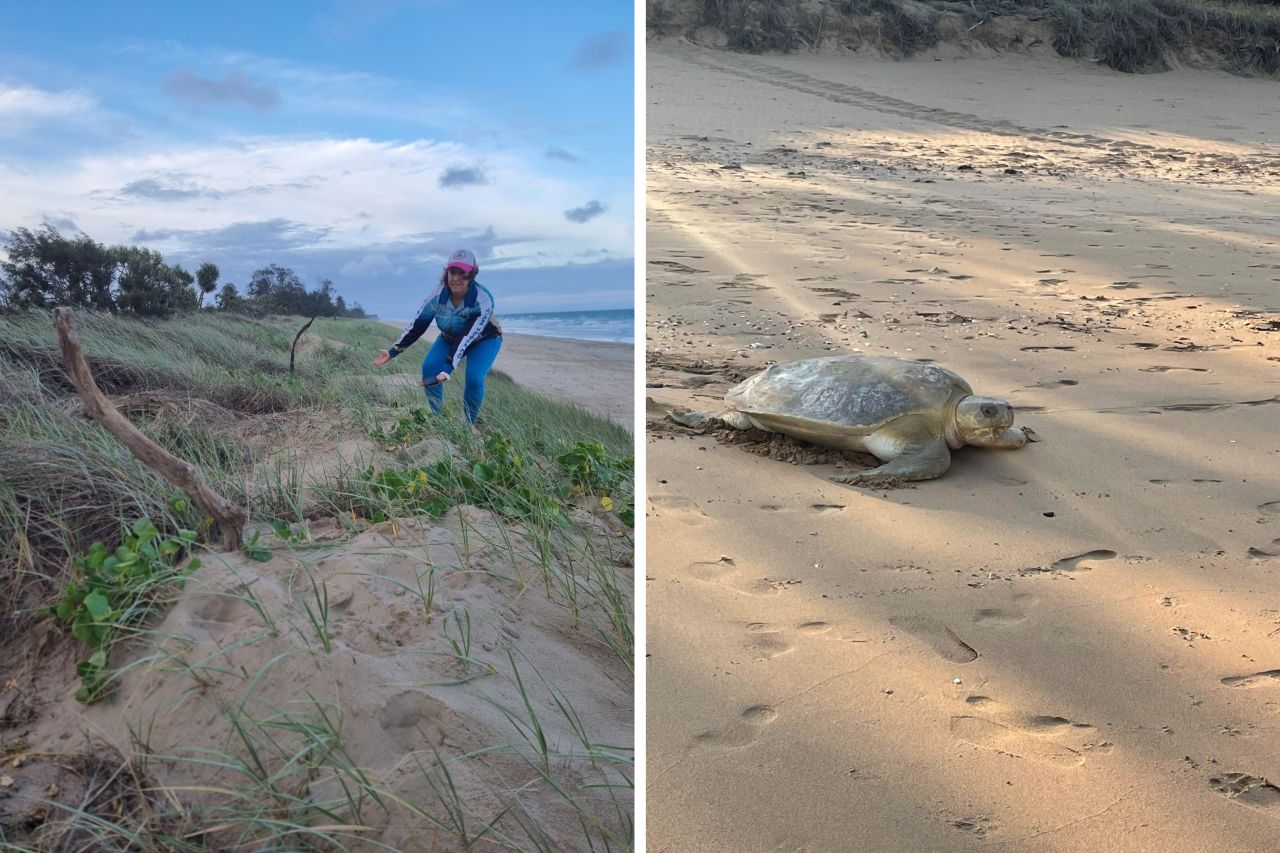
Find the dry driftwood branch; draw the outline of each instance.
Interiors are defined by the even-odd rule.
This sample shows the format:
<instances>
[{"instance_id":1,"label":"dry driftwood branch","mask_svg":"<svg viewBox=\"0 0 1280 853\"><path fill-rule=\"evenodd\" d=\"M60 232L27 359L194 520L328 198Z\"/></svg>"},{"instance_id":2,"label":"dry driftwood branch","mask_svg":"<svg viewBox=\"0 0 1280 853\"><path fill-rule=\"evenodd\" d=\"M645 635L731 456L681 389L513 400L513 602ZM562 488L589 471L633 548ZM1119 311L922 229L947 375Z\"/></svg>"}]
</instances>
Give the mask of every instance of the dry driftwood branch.
<instances>
[{"instance_id":1,"label":"dry driftwood branch","mask_svg":"<svg viewBox=\"0 0 1280 853\"><path fill-rule=\"evenodd\" d=\"M294 377L294 365L296 345L302 334L309 328L316 318L314 315L296 334L291 346L290 369L290 375Z\"/></svg>"},{"instance_id":2,"label":"dry driftwood branch","mask_svg":"<svg viewBox=\"0 0 1280 853\"><path fill-rule=\"evenodd\" d=\"M209 488L192 465L170 454L145 435L109 402L97 386L84 358L74 323L74 315L69 307L54 308L55 324L65 367L84 404L87 413L129 448L135 456L185 492L198 507L214 518L220 528L223 546L228 550L239 550L242 546L246 512Z\"/></svg>"}]
</instances>

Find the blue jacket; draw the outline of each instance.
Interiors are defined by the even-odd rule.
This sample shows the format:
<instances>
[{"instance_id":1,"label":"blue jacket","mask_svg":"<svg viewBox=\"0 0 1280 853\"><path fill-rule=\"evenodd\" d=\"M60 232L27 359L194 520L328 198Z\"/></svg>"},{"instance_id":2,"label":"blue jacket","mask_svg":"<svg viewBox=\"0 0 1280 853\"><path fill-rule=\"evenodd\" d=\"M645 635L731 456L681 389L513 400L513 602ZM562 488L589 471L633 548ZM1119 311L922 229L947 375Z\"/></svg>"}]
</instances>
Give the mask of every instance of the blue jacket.
<instances>
[{"instance_id":1,"label":"blue jacket","mask_svg":"<svg viewBox=\"0 0 1280 853\"><path fill-rule=\"evenodd\" d=\"M394 357L418 340L442 310L447 318L445 326L437 322L441 336L450 347L450 363L446 372L452 372L464 357L467 349L472 343L501 335L501 327L494 313L494 301L491 293L475 280L470 284L462 305L449 314L450 294L448 287L442 283L423 303L416 318L406 326L400 338L387 352Z\"/></svg>"}]
</instances>

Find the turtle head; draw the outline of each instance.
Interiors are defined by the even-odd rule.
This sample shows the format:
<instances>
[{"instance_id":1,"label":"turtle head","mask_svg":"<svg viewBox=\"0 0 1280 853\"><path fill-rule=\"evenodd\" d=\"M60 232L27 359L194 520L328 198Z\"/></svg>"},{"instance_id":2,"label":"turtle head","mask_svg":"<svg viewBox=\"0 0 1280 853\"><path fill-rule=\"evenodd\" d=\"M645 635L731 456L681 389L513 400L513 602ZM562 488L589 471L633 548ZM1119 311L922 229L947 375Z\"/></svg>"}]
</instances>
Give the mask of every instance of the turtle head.
<instances>
[{"instance_id":1,"label":"turtle head","mask_svg":"<svg viewBox=\"0 0 1280 853\"><path fill-rule=\"evenodd\" d=\"M958 403L955 414L956 430L964 444L978 446L999 446L1007 429L1012 426L1015 417L1013 407L1005 401L988 397L971 395L963 398Z\"/></svg>"}]
</instances>

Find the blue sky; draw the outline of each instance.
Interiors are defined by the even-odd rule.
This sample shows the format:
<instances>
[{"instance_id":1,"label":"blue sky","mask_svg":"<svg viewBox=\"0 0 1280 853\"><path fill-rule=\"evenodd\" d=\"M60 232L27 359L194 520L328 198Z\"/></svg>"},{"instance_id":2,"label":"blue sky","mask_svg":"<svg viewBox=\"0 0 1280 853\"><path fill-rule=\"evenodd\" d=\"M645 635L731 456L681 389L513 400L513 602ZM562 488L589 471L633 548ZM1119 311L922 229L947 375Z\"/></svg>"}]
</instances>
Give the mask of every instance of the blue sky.
<instances>
[{"instance_id":1,"label":"blue sky","mask_svg":"<svg viewBox=\"0 0 1280 853\"><path fill-rule=\"evenodd\" d=\"M407 317L416 309L452 248L472 248L502 312L633 307L634 11L632 2L467 2L463 0L324 0L320 2L45 2L0 0L0 233L49 222L65 234L84 233L100 242L145 245L192 269L208 259L242 289L253 270L271 263L293 268L310 288L328 276L346 298L388 318Z\"/></svg>"}]
</instances>

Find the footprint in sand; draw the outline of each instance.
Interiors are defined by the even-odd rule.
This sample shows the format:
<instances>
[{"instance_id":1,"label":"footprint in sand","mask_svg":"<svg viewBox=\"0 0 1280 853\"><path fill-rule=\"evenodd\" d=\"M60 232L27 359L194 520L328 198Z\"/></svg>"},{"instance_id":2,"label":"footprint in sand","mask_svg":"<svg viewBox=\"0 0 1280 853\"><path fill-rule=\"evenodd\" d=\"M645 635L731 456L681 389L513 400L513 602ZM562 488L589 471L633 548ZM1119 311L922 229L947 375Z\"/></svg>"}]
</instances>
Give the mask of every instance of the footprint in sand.
<instances>
[{"instance_id":1,"label":"footprint in sand","mask_svg":"<svg viewBox=\"0 0 1280 853\"><path fill-rule=\"evenodd\" d=\"M1273 557L1280 556L1280 538L1276 538L1267 546L1249 548L1247 554L1254 559L1265 560Z\"/></svg>"},{"instance_id":2,"label":"footprint in sand","mask_svg":"<svg viewBox=\"0 0 1280 853\"><path fill-rule=\"evenodd\" d=\"M825 639L850 642L866 642L861 638L849 637L841 635L837 636L831 634L834 627L831 623L823 621L809 621L798 625L796 630L802 634L814 637L821 636Z\"/></svg>"},{"instance_id":3,"label":"footprint in sand","mask_svg":"<svg viewBox=\"0 0 1280 853\"><path fill-rule=\"evenodd\" d=\"M748 708L741 713L740 721L729 729L721 731L717 730L706 732L696 736L691 744L690 751L730 751L742 749L750 746L758 739L764 729L778 718L779 712L768 705L757 705Z\"/></svg>"},{"instance_id":4,"label":"footprint in sand","mask_svg":"<svg viewBox=\"0 0 1280 853\"><path fill-rule=\"evenodd\" d=\"M650 497L649 502L659 513L691 526L700 526L711 522L712 520L698 503L689 498L676 495L659 495Z\"/></svg>"},{"instance_id":5,"label":"footprint in sand","mask_svg":"<svg viewBox=\"0 0 1280 853\"><path fill-rule=\"evenodd\" d=\"M818 514L838 513L846 509L848 505L825 503L814 503L809 505L809 509ZM775 512L791 512L795 508L776 504L759 504L760 510Z\"/></svg>"},{"instance_id":6,"label":"footprint in sand","mask_svg":"<svg viewBox=\"0 0 1280 853\"><path fill-rule=\"evenodd\" d=\"M745 648L754 660L770 660L793 651L796 647L793 641L797 642L807 638L819 638L830 641L856 643L866 642L865 638L855 635L850 637L844 632L833 632L835 625L822 621L812 621L799 624L793 630L762 622L749 623L745 626L748 633Z\"/></svg>"},{"instance_id":7,"label":"footprint in sand","mask_svg":"<svg viewBox=\"0 0 1280 853\"><path fill-rule=\"evenodd\" d=\"M1088 552L1057 560L1050 568L1051 571L1071 572L1076 571L1089 571L1093 569L1092 563L1114 559L1118 555L1115 551L1104 549L1096 549Z\"/></svg>"},{"instance_id":8,"label":"footprint in sand","mask_svg":"<svg viewBox=\"0 0 1280 853\"><path fill-rule=\"evenodd\" d=\"M1221 683L1226 686L1233 687L1253 688L1276 684L1280 679L1280 669L1275 669L1253 673L1231 676L1221 679Z\"/></svg>"},{"instance_id":9,"label":"footprint in sand","mask_svg":"<svg viewBox=\"0 0 1280 853\"><path fill-rule=\"evenodd\" d=\"M975 624L987 626L1004 627L1015 625L1025 621L1027 615L1019 610L1011 608L984 608L977 611L972 619Z\"/></svg>"},{"instance_id":10,"label":"footprint in sand","mask_svg":"<svg viewBox=\"0 0 1280 853\"><path fill-rule=\"evenodd\" d=\"M1222 411L1230 408L1232 404L1228 403L1205 403L1189 402L1164 405L1153 407L1161 411L1180 412L1213 412Z\"/></svg>"},{"instance_id":11,"label":"footprint in sand","mask_svg":"<svg viewBox=\"0 0 1280 853\"><path fill-rule=\"evenodd\" d=\"M379 722L382 729L404 749L420 749L425 744L438 747L445 744L447 731L457 729L455 716L444 703L420 691L410 690L392 696L382 710Z\"/></svg>"},{"instance_id":12,"label":"footprint in sand","mask_svg":"<svg viewBox=\"0 0 1280 853\"><path fill-rule=\"evenodd\" d=\"M759 622L747 624L748 638L744 647L754 660L770 660L794 650L794 646L783 637L784 631L768 624Z\"/></svg>"},{"instance_id":13,"label":"footprint in sand","mask_svg":"<svg viewBox=\"0 0 1280 853\"><path fill-rule=\"evenodd\" d=\"M893 627L899 628L926 645L946 660L958 663L969 663L978 657L977 651L964 641L942 622L927 616L895 616L888 620Z\"/></svg>"},{"instance_id":14,"label":"footprint in sand","mask_svg":"<svg viewBox=\"0 0 1280 853\"><path fill-rule=\"evenodd\" d=\"M1239 803L1268 813L1280 818L1280 788L1261 777L1256 777L1242 773L1227 773L1209 778L1209 785L1215 791Z\"/></svg>"},{"instance_id":15,"label":"footprint in sand","mask_svg":"<svg viewBox=\"0 0 1280 853\"><path fill-rule=\"evenodd\" d=\"M1084 747L1074 748L1058 741L1061 737L1069 733L1093 732L1094 726L1074 722L1061 717L1047 715L1024 717L1007 724L976 716L960 715L951 717L950 731L953 736L969 744L1004 755L1043 762L1063 767L1079 766L1085 762ZM984 708L999 705L986 697L968 697L969 704Z\"/></svg>"},{"instance_id":16,"label":"footprint in sand","mask_svg":"<svg viewBox=\"0 0 1280 853\"><path fill-rule=\"evenodd\" d=\"M187 608L188 617L187 625L205 630L212 639L221 639L237 629L262 624L261 619L248 603L247 598L242 598L234 592L208 592L189 596Z\"/></svg>"},{"instance_id":17,"label":"footprint in sand","mask_svg":"<svg viewBox=\"0 0 1280 853\"><path fill-rule=\"evenodd\" d=\"M744 595L762 596L778 594L789 587L798 585L802 582L797 579L773 577L761 577L754 571L738 566L735 560L723 555L720 559L713 561L696 561L689 564L688 572L693 579L707 583L718 583Z\"/></svg>"},{"instance_id":18,"label":"footprint in sand","mask_svg":"<svg viewBox=\"0 0 1280 853\"><path fill-rule=\"evenodd\" d=\"M982 815L974 817L967 817L948 820L947 824L958 830L971 834L978 839L982 839L998 830L1000 825L994 820Z\"/></svg>"},{"instance_id":19,"label":"footprint in sand","mask_svg":"<svg viewBox=\"0 0 1280 853\"><path fill-rule=\"evenodd\" d=\"M1280 500L1263 503L1259 505L1258 510L1265 515L1280 515Z\"/></svg>"}]
</instances>

